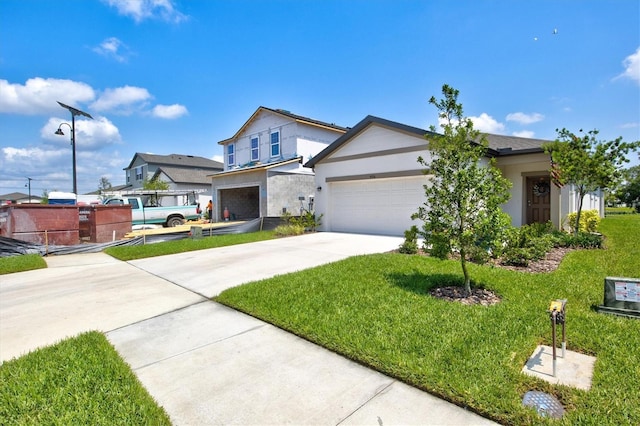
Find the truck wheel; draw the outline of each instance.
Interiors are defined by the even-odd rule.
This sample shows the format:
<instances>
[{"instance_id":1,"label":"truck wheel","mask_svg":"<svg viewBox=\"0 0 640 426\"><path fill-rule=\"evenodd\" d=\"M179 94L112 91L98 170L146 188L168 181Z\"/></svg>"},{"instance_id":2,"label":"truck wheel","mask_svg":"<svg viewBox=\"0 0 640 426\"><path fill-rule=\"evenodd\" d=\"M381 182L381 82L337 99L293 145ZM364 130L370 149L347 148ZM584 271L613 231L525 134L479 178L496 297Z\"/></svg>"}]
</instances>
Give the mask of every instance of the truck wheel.
<instances>
[{"instance_id":1,"label":"truck wheel","mask_svg":"<svg viewBox=\"0 0 640 426\"><path fill-rule=\"evenodd\" d=\"M168 227L174 227L179 226L183 224L183 222L182 218L178 217L172 217L168 219L167 224Z\"/></svg>"}]
</instances>

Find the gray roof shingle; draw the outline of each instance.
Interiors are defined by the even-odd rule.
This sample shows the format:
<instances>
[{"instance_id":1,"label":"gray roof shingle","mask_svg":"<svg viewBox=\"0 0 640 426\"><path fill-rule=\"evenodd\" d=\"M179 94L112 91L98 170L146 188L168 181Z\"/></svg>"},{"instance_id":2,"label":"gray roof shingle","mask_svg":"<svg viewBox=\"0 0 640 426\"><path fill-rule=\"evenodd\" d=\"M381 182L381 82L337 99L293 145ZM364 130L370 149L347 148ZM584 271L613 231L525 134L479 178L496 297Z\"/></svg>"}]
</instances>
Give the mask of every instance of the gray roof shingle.
<instances>
[{"instance_id":1,"label":"gray roof shingle","mask_svg":"<svg viewBox=\"0 0 640 426\"><path fill-rule=\"evenodd\" d=\"M176 167L164 166L158 168L154 175L155 176L163 173L171 179L175 183L204 184L211 184L211 179L206 177L212 173L211 169L205 169L182 168Z\"/></svg>"},{"instance_id":2,"label":"gray roof shingle","mask_svg":"<svg viewBox=\"0 0 640 426\"><path fill-rule=\"evenodd\" d=\"M162 155L143 153L136 153L131 162L124 170L131 168L137 156L147 163L163 166L172 166L198 168L213 170L222 170L224 165L220 162L208 159L203 157L190 155L178 154Z\"/></svg>"}]
</instances>

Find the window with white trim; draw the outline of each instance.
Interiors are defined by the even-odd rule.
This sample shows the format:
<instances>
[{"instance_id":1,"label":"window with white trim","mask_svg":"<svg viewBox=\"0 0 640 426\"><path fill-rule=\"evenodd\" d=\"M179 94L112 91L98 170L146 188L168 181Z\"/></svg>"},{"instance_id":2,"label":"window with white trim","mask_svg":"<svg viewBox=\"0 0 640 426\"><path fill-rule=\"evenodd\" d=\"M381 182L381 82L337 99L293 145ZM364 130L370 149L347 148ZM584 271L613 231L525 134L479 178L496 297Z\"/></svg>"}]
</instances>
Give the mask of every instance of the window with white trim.
<instances>
[{"instance_id":1,"label":"window with white trim","mask_svg":"<svg viewBox=\"0 0 640 426\"><path fill-rule=\"evenodd\" d=\"M141 166L135 168L136 180L142 180L143 178L143 167Z\"/></svg>"},{"instance_id":2,"label":"window with white trim","mask_svg":"<svg viewBox=\"0 0 640 426\"><path fill-rule=\"evenodd\" d=\"M275 131L270 134L270 153L271 157L279 157L280 155L280 133L279 131Z\"/></svg>"},{"instance_id":3,"label":"window with white trim","mask_svg":"<svg viewBox=\"0 0 640 426\"><path fill-rule=\"evenodd\" d=\"M228 145L227 146L227 162L229 166L234 165L235 163L235 144L230 144Z\"/></svg>"},{"instance_id":4,"label":"window with white trim","mask_svg":"<svg viewBox=\"0 0 640 426\"><path fill-rule=\"evenodd\" d=\"M250 141L251 147L251 161L258 161L259 159L259 137L257 136L253 136Z\"/></svg>"}]
</instances>

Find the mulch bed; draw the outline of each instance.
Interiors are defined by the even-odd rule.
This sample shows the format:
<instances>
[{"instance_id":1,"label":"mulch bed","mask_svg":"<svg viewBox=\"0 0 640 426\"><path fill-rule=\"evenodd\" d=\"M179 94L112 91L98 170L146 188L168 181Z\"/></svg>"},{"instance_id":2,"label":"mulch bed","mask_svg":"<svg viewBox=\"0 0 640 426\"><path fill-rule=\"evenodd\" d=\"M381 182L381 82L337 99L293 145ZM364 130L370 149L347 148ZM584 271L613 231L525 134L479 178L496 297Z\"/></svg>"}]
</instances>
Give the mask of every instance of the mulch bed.
<instances>
[{"instance_id":1,"label":"mulch bed","mask_svg":"<svg viewBox=\"0 0 640 426\"><path fill-rule=\"evenodd\" d=\"M501 302L500 297L492 291L479 288L472 288L471 295L465 295L463 287L453 286L446 287L437 287L430 290L430 294L435 297L449 301L461 303L467 305L474 305L478 304L488 306ZM565 255L576 249L570 248L553 248L546 256L545 258L531 263L527 266L519 266L503 265L497 259L493 264L494 266L510 270L532 273L547 273L556 270ZM420 250L418 254L428 256L428 254Z\"/></svg>"}]
</instances>

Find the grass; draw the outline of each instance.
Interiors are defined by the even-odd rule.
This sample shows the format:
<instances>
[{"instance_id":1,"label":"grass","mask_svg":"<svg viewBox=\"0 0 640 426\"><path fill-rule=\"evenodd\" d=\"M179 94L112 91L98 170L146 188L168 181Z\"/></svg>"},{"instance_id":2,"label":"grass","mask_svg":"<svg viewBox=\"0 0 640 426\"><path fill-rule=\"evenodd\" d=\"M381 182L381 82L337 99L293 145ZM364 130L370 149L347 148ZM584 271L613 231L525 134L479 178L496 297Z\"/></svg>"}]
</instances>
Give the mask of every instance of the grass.
<instances>
[{"instance_id":1,"label":"grass","mask_svg":"<svg viewBox=\"0 0 640 426\"><path fill-rule=\"evenodd\" d=\"M187 239L135 246L127 246L111 247L104 250L104 252L120 260L126 261L131 260L179 253L198 250L221 247L239 244L255 242L277 238L273 231L260 231L256 232L243 234L232 234L211 236L200 239Z\"/></svg>"},{"instance_id":2,"label":"grass","mask_svg":"<svg viewBox=\"0 0 640 426\"><path fill-rule=\"evenodd\" d=\"M437 299L428 295L429 288L437 286L463 283L459 262L391 253L354 257L339 262L226 290L216 300L267 321L389 375L505 424L537 424L556 423L538 416L533 409L521 405L523 394L530 389L549 392L561 400L568 412L558 424L640 424L640 321L597 313L594 308L603 302L604 277L609 276L640 277L640 216L625 215L603 219L599 230L607 236L607 249L571 252L554 273L530 274L471 264L471 273L476 285L498 292L503 302L490 307L466 306ZM550 320L546 310L550 300L568 298L567 311L568 349L597 357L591 391L585 391L549 383L521 373L521 369L538 344L551 344Z\"/></svg>"},{"instance_id":3,"label":"grass","mask_svg":"<svg viewBox=\"0 0 640 426\"><path fill-rule=\"evenodd\" d=\"M635 214L636 212L634 208L630 207L606 207L605 210L605 216L607 215L628 214Z\"/></svg>"},{"instance_id":4,"label":"grass","mask_svg":"<svg viewBox=\"0 0 640 426\"><path fill-rule=\"evenodd\" d=\"M15 425L50 424L62 425L83 424L99 425L136 424L171 425L165 410L159 407L137 379L129 367L120 357L104 336L97 332L88 332L46 348L35 351L19 358L8 361L0 365L0 375L2 383L0 390L0 423Z\"/></svg>"},{"instance_id":5,"label":"grass","mask_svg":"<svg viewBox=\"0 0 640 426\"><path fill-rule=\"evenodd\" d=\"M0 275L43 268L47 267L46 263L40 255L36 254L28 254L26 255L4 257L0 258Z\"/></svg>"},{"instance_id":6,"label":"grass","mask_svg":"<svg viewBox=\"0 0 640 426\"><path fill-rule=\"evenodd\" d=\"M123 246L107 248L104 252L120 260L125 261L185 252L267 240L277 238L275 231L260 231L255 233L221 235L206 237L199 239L187 239L135 246ZM48 267L40 255L34 254L0 258L0 275Z\"/></svg>"}]
</instances>

